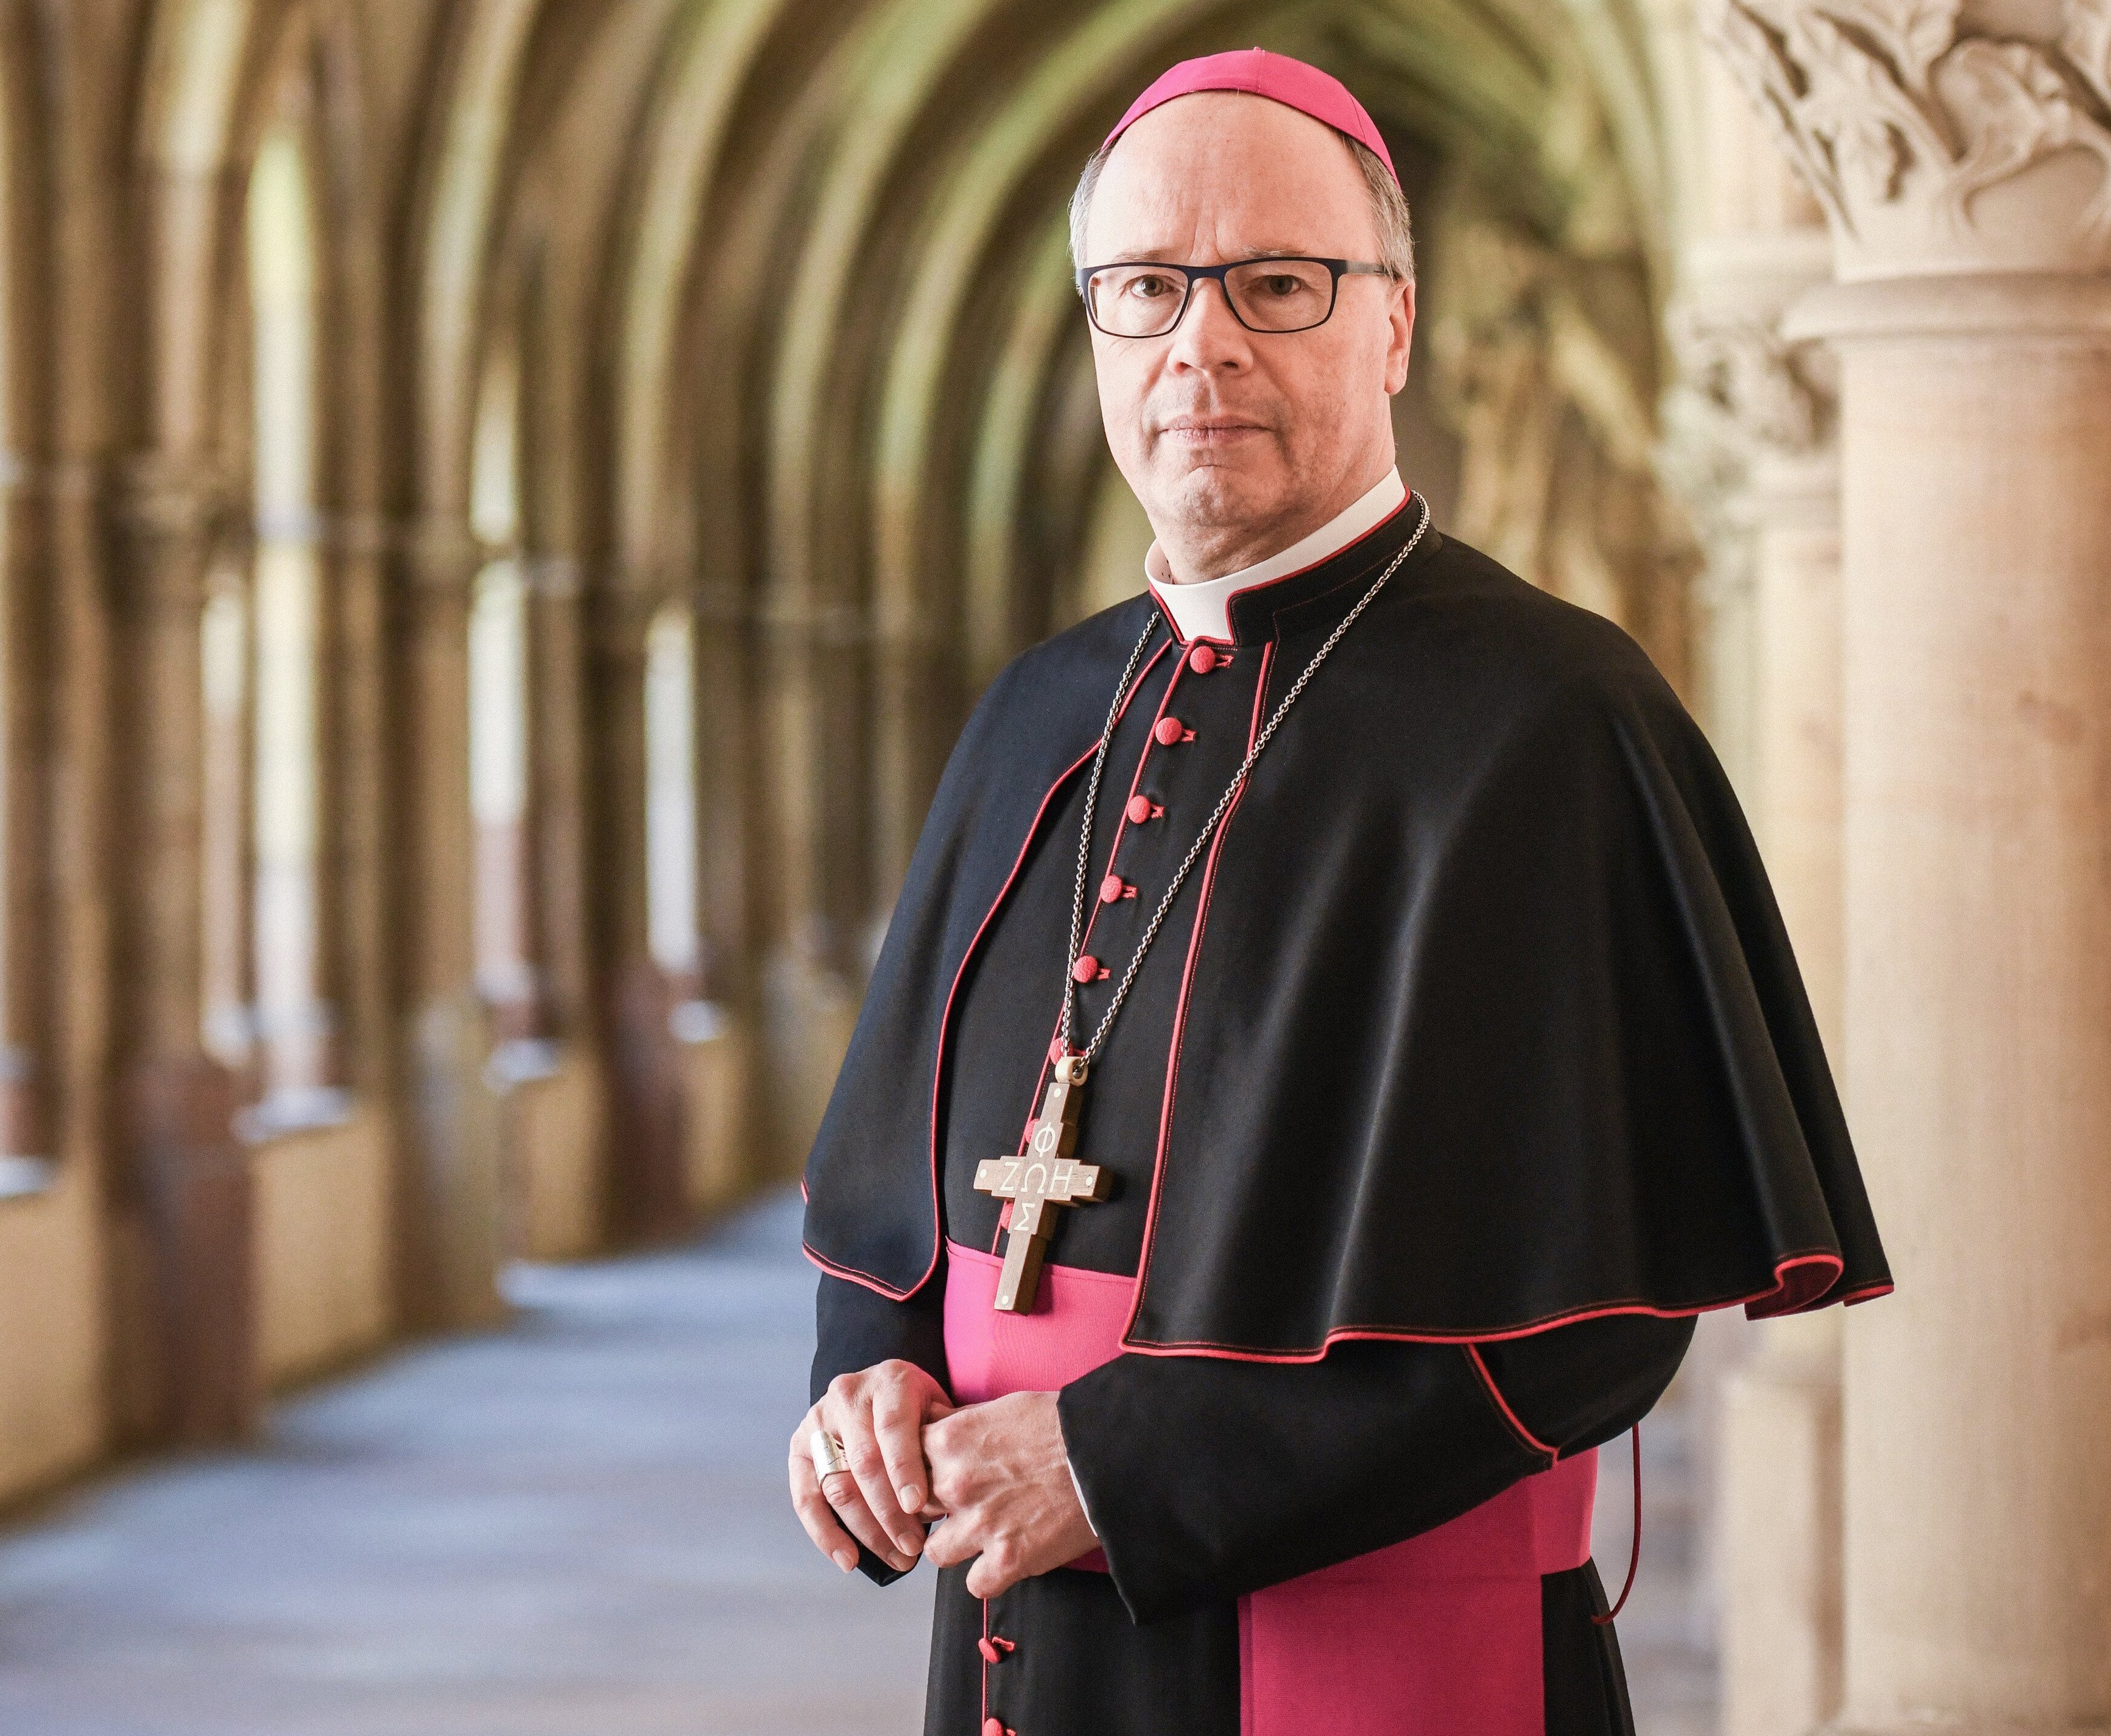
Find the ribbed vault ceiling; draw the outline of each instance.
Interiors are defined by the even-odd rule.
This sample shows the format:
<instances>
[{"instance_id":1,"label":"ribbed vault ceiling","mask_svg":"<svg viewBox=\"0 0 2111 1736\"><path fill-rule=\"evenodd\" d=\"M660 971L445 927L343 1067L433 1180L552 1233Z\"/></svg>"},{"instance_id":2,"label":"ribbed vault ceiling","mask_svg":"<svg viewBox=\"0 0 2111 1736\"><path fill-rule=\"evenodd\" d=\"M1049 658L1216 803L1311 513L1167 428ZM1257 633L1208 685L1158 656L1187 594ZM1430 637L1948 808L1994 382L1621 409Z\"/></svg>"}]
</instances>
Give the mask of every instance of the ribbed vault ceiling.
<instances>
[{"instance_id":1,"label":"ribbed vault ceiling","mask_svg":"<svg viewBox=\"0 0 2111 1736\"><path fill-rule=\"evenodd\" d=\"M606 481L587 498L552 477L579 516L551 533L600 553L610 583L652 592L694 584L711 608L778 634L857 648L883 698L866 752L926 789L965 700L1003 658L1078 607L1081 550L1106 467L1064 250L1064 209L1078 164L1137 89L1177 57L1255 43L1315 60L1351 82L1398 147L1436 270L1424 282L1427 332L1450 214L1493 217L1549 252L1613 271L1642 402L1650 390L1667 178L1640 27L1631 11L1582 0L1341 0L1255 5L1212 0L666 0L618 9L547 6L527 48L501 273L537 259L548 345L581 371L580 384L547 388L547 465ZM879 881L898 871L906 839L878 840Z\"/></svg>"}]
</instances>

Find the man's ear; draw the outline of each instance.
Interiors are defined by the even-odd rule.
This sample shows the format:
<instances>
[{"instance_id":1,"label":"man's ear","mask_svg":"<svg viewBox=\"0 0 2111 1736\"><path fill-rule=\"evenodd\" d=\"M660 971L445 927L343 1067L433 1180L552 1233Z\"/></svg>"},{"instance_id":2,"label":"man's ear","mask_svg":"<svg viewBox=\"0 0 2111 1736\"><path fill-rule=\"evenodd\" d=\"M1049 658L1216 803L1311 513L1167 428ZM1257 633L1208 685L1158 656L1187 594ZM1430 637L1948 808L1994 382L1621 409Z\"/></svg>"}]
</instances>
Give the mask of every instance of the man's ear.
<instances>
[{"instance_id":1,"label":"man's ear","mask_svg":"<svg viewBox=\"0 0 2111 1736\"><path fill-rule=\"evenodd\" d=\"M1390 313L1390 333L1386 368L1386 390L1388 395L1396 395L1404 388L1408 375L1416 307L1415 285L1412 279L1399 285Z\"/></svg>"}]
</instances>

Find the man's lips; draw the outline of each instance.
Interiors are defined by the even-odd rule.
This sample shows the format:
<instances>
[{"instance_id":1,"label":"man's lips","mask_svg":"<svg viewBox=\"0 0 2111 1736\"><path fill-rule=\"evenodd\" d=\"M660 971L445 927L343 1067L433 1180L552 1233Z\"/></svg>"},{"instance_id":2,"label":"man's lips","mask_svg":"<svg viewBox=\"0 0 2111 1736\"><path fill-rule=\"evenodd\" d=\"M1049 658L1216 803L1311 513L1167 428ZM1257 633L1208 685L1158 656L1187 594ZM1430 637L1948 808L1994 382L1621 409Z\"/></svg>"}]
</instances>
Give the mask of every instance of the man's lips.
<instances>
[{"instance_id":1,"label":"man's lips","mask_svg":"<svg viewBox=\"0 0 2111 1736\"><path fill-rule=\"evenodd\" d=\"M1246 420L1233 417L1180 417L1162 426L1161 434L1184 444L1200 445L1225 443L1264 432L1263 425Z\"/></svg>"}]
</instances>

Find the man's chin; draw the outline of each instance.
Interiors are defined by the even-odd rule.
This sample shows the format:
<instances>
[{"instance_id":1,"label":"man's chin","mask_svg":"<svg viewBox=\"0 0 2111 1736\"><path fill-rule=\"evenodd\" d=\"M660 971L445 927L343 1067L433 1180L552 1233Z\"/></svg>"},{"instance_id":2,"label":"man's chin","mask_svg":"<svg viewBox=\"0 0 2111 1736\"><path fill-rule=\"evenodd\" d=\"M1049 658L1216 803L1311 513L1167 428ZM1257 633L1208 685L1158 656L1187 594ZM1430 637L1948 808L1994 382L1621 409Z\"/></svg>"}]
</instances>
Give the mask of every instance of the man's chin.
<instances>
[{"instance_id":1,"label":"man's chin","mask_svg":"<svg viewBox=\"0 0 2111 1736\"><path fill-rule=\"evenodd\" d=\"M1200 460L1192 462L1165 491L1174 517L1196 527L1233 526L1269 517L1279 510L1288 479L1273 468L1241 463L1228 457L1220 460Z\"/></svg>"}]
</instances>

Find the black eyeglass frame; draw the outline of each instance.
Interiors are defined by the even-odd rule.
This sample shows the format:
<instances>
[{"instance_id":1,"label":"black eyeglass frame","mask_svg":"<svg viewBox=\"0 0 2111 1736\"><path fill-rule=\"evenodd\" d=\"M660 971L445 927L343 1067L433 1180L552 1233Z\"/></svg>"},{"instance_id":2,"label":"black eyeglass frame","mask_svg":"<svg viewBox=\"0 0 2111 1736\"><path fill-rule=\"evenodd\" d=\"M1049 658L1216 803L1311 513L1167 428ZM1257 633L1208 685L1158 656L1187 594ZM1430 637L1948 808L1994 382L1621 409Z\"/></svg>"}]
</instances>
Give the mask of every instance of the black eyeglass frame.
<instances>
[{"instance_id":1,"label":"black eyeglass frame","mask_svg":"<svg viewBox=\"0 0 2111 1736\"><path fill-rule=\"evenodd\" d=\"M1171 335L1179 326L1193 298L1197 279L1214 279L1230 311L1242 327L1260 335L1287 335L1316 329L1328 322L1337 304L1340 283L1344 275L1361 275L1392 278L1396 275L1384 264L1314 256L1266 255L1210 266L1148 260L1124 260L1079 268L1074 273L1075 286L1092 328L1106 336L1144 342ZM1311 263L1328 267L1331 275L1329 302L1325 314L1309 325L1289 328L1255 327L1244 319L1229 291L1227 276L1233 270L1273 263ZM1094 316L1089 292L1090 279L1097 273L1119 268L1146 266L1183 275L1183 297L1173 320L1161 330L1146 334L1109 331Z\"/></svg>"}]
</instances>

